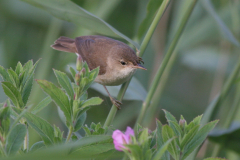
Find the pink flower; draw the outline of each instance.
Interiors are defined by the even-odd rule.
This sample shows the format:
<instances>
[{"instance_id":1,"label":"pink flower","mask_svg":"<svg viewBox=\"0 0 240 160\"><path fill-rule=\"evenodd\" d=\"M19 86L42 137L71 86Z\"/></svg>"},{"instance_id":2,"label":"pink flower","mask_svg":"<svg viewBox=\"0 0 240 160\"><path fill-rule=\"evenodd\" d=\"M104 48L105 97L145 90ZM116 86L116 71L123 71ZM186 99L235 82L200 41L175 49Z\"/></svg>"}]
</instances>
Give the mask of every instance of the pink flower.
<instances>
[{"instance_id":1,"label":"pink flower","mask_svg":"<svg viewBox=\"0 0 240 160\"><path fill-rule=\"evenodd\" d=\"M123 150L121 149L125 149L127 148L123 145L127 144L131 144L132 143L131 136L134 136L134 131L131 127L127 127L125 134L123 133L119 130L115 130L112 135L114 145L116 150L121 151Z\"/></svg>"}]
</instances>

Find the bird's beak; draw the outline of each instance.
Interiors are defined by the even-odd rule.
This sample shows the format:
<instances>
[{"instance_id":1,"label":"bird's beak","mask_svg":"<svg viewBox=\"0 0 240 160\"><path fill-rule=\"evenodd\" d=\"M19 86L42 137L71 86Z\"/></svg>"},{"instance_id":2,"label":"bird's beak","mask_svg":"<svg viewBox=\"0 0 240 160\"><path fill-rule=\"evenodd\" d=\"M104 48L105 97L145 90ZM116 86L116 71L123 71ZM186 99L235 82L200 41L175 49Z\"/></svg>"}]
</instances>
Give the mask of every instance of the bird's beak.
<instances>
[{"instance_id":1,"label":"bird's beak","mask_svg":"<svg viewBox=\"0 0 240 160\"><path fill-rule=\"evenodd\" d=\"M135 65L137 66L133 66L133 68L142 69L143 70L147 70L145 67L140 64Z\"/></svg>"}]
</instances>

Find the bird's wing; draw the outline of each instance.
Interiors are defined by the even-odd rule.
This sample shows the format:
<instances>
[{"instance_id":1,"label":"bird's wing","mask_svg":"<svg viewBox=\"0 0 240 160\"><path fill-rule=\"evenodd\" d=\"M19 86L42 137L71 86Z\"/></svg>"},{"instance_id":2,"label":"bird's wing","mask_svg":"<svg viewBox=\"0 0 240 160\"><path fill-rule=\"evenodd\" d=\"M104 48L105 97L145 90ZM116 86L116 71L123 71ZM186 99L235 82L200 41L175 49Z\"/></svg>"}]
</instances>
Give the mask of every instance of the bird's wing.
<instances>
[{"instance_id":1,"label":"bird's wing","mask_svg":"<svg viewBox=\"0 0 240 160\"><path fill-rule=\"evenodd\" d=\"M86 37L77 37L75 40L75 42L78 53L79 54L81 55L84 61L86 61L90 69L91 70L97 68L99 65L100 67L99 75L105 74L106 71L105 67L106 63L106 59L100 56L99 57L101 50L97 49L102 47L98 47L97 43L93 38L85 36Z\"/></svg>"}]
</instances>

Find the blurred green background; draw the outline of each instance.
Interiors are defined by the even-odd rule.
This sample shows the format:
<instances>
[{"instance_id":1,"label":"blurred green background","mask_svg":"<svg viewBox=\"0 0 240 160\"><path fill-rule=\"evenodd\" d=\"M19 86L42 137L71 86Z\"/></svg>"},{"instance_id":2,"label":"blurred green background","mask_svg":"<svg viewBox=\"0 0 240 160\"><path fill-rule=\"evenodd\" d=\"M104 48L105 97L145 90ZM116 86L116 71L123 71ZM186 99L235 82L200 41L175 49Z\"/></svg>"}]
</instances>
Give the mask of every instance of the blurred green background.
<instances>
[{"instance_id":1,"label":"blurred green background","mask_svg":"<svg viewBox=\"0 0 240 160\"><path fill-rule=\"evenodd\" d=\"M154 103L151 105L156 106L153 114L149 114L143 123L151 129L155 128L155 118L159 118L163 123L165 120L161 108L170 111L178 120L181 114L188 121L203 113L211 100L215 97L222 87L224 82L236 64L239 53L239 49L229 42L224 33L214 19L207 11L200 1L196 6L177 47L171 61L174 65L164 73L164 78L159 85L158 90L154 97ZM55 18L43 10L32 6L17 0L0 0L0 65L6 68L10 67L14 68L19 60L22 64L33 58L34 62L42 58L36 70L35 79L46 79L57 84L52 68L62 71L67 72L68 68L67 65L71 65L75 63L77 55L53 50L50 46L58 37L63 36L74 38L78 36L97 34L79 26ZM134 124L142 103L152 81L178 25L181 16L186 7L183 0L173 0L160 22L143 57L147 71L138 71L135 75L136 79L140 82L143 88L143 93L139 94L144 98L132 98L123 100L123 105L121 110L117 114L112 127L123 129ZM133 40L137 40L138 29L147 12L146 7L149 0L74 0L74 2L83 8L101 18L110 24L115 28ZM239 40L240 34L240 2L237 0L213 0L212 2L219 16L231 31L235 38ZM101 106L97 106L88 111L87 124L100 122L103 124L111 107L111 100L102 94L103 87L97 90L94 86L89 91L89 96L98 96L105 99ZM56 105L52 103L38 114L44 118L52 124L56 125L67 132L66 128L60 119ZM36 104L46 96L35 82L30 101L32 105ZM226 113L231 105L234 92L234 87L233 87L228 99L224 104L226 106L219 112L220 122L224 121ZM30 146L39 138L37 134L30 134ZM7 99L0 86L0 103ZM126 92L134 93L134 86ZM236 119L240 119L240 114L238 114Z\"/></svg>"}]
</instances>

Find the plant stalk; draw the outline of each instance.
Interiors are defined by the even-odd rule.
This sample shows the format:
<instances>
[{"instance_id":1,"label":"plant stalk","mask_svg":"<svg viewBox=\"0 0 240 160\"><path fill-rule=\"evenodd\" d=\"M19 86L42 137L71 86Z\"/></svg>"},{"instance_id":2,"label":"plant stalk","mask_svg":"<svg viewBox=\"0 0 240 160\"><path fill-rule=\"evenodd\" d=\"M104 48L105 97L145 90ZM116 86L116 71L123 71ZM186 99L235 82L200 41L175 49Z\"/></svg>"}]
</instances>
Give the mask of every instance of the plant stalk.
<instances>
[{"instance_id":1,"label":"plant stalk","mask_svg":"<svg viewBox=\"0 0 240 160\"><path fill-rule=\"evenodd\" d=\"M29 134L28 129L24 139L24 147L23 145L24 149L24 150L28 151L29 147Z\"/></svg>"},{"instance_id":2,"label":"plant stalk","mask_svg":"<svg viewBox=\"0 0 240 160\"><path fill-rule=\"evenodd\" d=\"M71 125L69 128L69 131L67 136L66 143L69 142L70 139L73 131L73 127Z\"/></svg>"},{"instance_id":3,"label":"plant stalk","mask_svg":"<svg viewBox=\"0 0 240 160\"><path fill-rule=\"evenodd\" d=\"M190 3L189 7L186 11L184 15L172 42L164 58L162 63L159 68L157 72L157 74L154 79L151 87L149 91L146 99L142 106L140 113L137 120L135 124L135 129L138 123L142 123L143 118L147 108L149 107L150 103L158 85L160 80L167 65L171 56L175 49L182 33L189 18L194 8L197 1L198 0L192 0Z\"/></svg>"},{"instance_id":4,"label":"plant stalk","mask_svg":"<svg viewBox=\"0 0 240 160\"><path fill-rule=\"evenodd\" d=\"M138 56L142 57L150 40L153 34L158 23L163 15L163 14L167 7L170 1L171 0L164 0L157 13L144 38L140 48L140 52ZM114 104L111 109L105 122L104 127L108 127L112 122L115 116L117 111L117 108ZM125 93L130 82L132 77L129 80L122 85L117 97L117 99L121 101Z\"/></svg>"},{"instance_id":5,"label":"plant stalk","mask_svg":"<svg viewBox=\"0 0 240 160\"><path fill-rule=\"evenodd\" d=\"M149 28L143 40L140 48L140 52L138 56L142 57L148 45L155 30L160 20L164 13L170 2L170 0L164 0L161 5L155 17L154 18L154 19Z\"/></svg>"}]
</instances>

